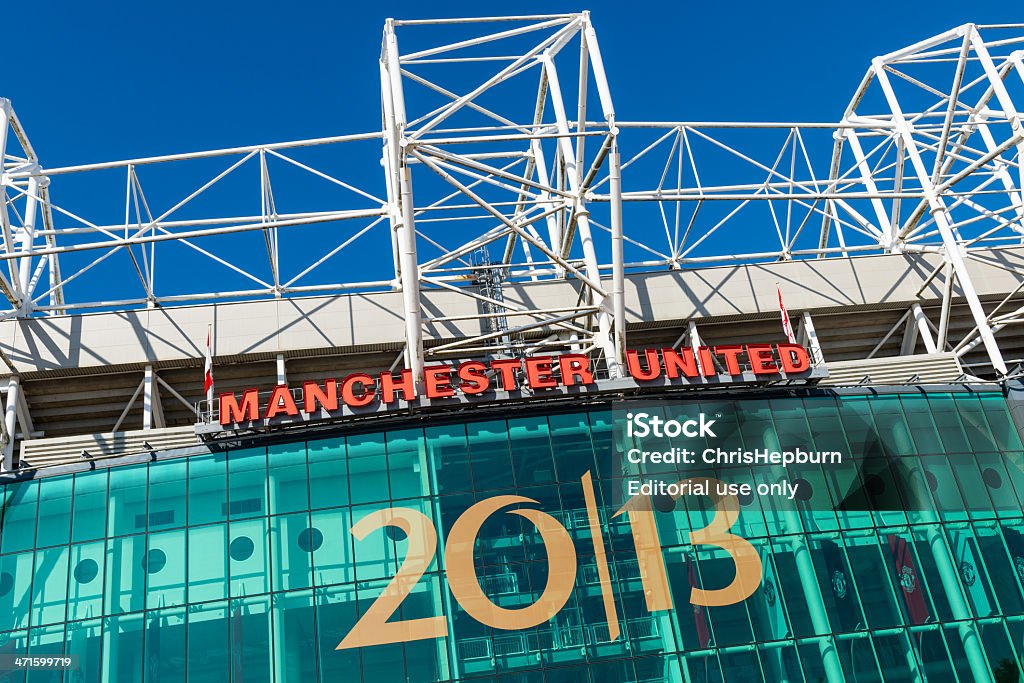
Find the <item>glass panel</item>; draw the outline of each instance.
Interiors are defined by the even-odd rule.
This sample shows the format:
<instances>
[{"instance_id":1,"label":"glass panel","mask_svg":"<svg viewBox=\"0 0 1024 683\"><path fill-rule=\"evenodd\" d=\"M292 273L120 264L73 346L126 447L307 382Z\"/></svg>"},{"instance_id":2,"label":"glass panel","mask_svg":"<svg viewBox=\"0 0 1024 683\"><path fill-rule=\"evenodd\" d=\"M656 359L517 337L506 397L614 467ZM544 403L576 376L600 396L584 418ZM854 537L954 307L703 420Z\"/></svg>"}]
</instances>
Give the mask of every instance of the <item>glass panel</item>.
<instances>
[{"instance_id":1,"label":"glass panel","mask_svg":"<svg viewBox=\"0 0 1024 683\"><path fill-rule=\"evenodd\" d=\"M271 649L269 595L230 601L230 636L232 683L271 683L273 676L271 661L277 657L276 653Z\"/></svg>"},{"instance_id":2,"label":"glass panel","mask_svg":"<svg viewBox=\"0 0 1024 683\"><path fill-rule=\"evenodd\" d=\"M110 614L133 612L145 609L145 576L143 560L146 548L146 536L141 534L133 536L110 539L107 544L106 579L106 594L105 613Z\"/></svg>"},{"instance_id":3,"label":"glass panel","mask_svg":"<svg viewBox=\"0 0 1024 683\"><path fill-rule=\"evenodd\" d=\"M189 528L188 533L188 599L190 603L221 599L227 597L227 560L228 544L226 523L208 526Z\"/></svg>"},{"instance_id":4,"label":"glass panel","mask_svg":"<svg viewBox=\"0 0 1024 683\"><path fill-rule=\"evenodd\" d=\"M274 655L276 675L275 679L276 683L308 683L316 680L317 664L317 648L315 634L315 616L312 590L288 593L278 593L273 596L273 602L275 633L275 650Z\"/></svg>"},{"instance_id":5,"label":"glass panel","mask_svg":"<svg viewBox=\"0 0 1024 683\"><path fill-rule=\"evenodd\" d=\"M583 474L589 470L596 479L598 475L589 432L589 427L586 414L566 414L548 416L552 447L555 454L555 463L559 481L579 481Z\"/></svg>"},{"instance_id":6,"label":"glass panel","mask_svg":"<svg viewBox=\"0 0 1024 683\"><path fill-rule=\"evenodd\" d=\"M104 623L103 653L104 671L103 679L105 683L136 683L142 679L143 667L143 643L144 621L142 613L108 617Z\"/></svg>"},{"instance_id":7,"label":"glass panel","mask_svg":"<svg viewBox=\"0 0 1024 683\"><path fill-rule=\"evenodd\" d=\"M6 500L3 521L3 530L0 536L0 552L6 554L30 549L33 547L36 524L38 487L36 481L10 483L6 488Z\"/></svg>"},{"instance_id":8,"label":"glass panel","mask_svg":"<svg viewBox=\"0 0 1024 683\"><path fill-rule=\"evenodd\" d=\"M21 653L27 652L28 647L27 636L27 631L19 631L8 633L0 633L0 652ZM26 679L24 669L7 673L4 683L25 683Z\"/></svg>"},{"instance_id":9,"label":"glass panel","mask_svg":"<svg viewBox=\"0 0 1024 683\"><path fill-rule=\"evenodd\" d=\"M66 634L67 642L65 648L66 653L75 656L78 661L78 670L66 670L64 679L65 683L100 683L102 675L102 661L103 619L94 619L93 620L68 624Z\"/></svg>"},{"instance_id":10,"label":"glass panel","mask_svg":"<svg viewBox=\"0 0 1024 683\"><path fill-rule=\"evenodd\" d=\"M354 570L353 545L354 537L350 534L351 524L351 513L346 507L337 509L313 511L311 527L320 532L322 543L313 553L314 577L316 585L324 585L351 582L355 580Z\"/></svg>"},{"instance_id":11,"label":"glass panel","mask_svg":"<svg viewBox=\"0 0 1024 683\"><path fill-rule=\"evenodd\" d=\"M397 569L397 561L398 557L395 545L395 538L404 538L404 534L398 529L394 527L382 527L366 535L363 539L355 541L354 548L354 553L356 568L356 578L360 581L394 576ZM368 505L352 509L353 523L386 506L382 505Z\"/></svg>"},{"instance_id":12,"label":"glass panel","mask_svg":"<svg viewBox=\"0 0 1024 683\"><path fill-rule=\"evenodd\" d=\"M450 679L446 638L406 642L403 651L409 683L433 683ZM424 619L443 615L442 598L442 583L438 574L427 574L422 577L400 606L399 617L404 620Z\"/></svg>"},{"instance_id":13,"label":"glass panel","mask_svg":"<svg viewBox=\"0 0 1024 683\"><path fill-rule=\"evenodd\" d=\"M149 467L149 489L148 528L152 530L184 526L186 522L186 510L182 503L186 500L188 465L186 458L153 462Z\"/></svg>"},{"instance_id":14,"label":"glass panel","mask_svg":"<svg viewBox=\"0 0 1024 683\"><path fill-rule=\"evenodd\" d=\"M270 570L267 543L267 522L266 517L246 520L232 521L229 526L230 538L228 549L229 561L230 593L232 597L250 596L270 591Z\"/></svg>"},{"instance_id":15,"label":"glass panel","mask_svg":"<svg viewBox=\"0 0 1024 683\"><path fill-rule=\"evenodd\" d=\"M150 534L148 538L148 549L143 561L144 569L147 574L147 586L146 609L184 605L186 598L186 529L177 529ZM208 547L202 546L201 556L209 551ZM193 582L202 579L199 577L192 577ZM213 530L217 527L206 527Z\"/></svg>"},{"instance_id":16,"label":"glass panel","mask_svg":"<svg viewBox=\"0 0 1024 683\"><path fill-rule=\"evenodd\" d=\"M927 455L937 455L944 452L944 447L938 433L928 400L923 396L901 396L901 401L903 405L908 426L912 434L919 453Z\"/></svg>"},{"instance_id":17,"label":"glass panel","mask_svg":"<svg viewBox=\"0 0 1024 683\"><path fill-rule=\"evenodd\" d=\"M210 455L190 457L188 463L188 513L190 526L225 520L227 516L226 504L227 496L226 473L226 456L222 454L210 454Z\"/></svg>"},{"instance_id":18,"label":"glass panel","mask_svg":"<svg viewBox=\"0 0 1024 683\"><path fill-rule=\"evenodd\" d=\"M933 395L928 398L933 419L943 445L944 451L948 453L961 453L970 451L970 445L965 434L957 411L956 400L953 396L945 395Z\"/></svg>"},{"instance_id":19,"label":"glass panel","mask_svg":"<svg viewBox=\"0 0 1024 683\"><path fill-rule=\"evenodd\" d=\"M361 649L362 666L364 673L364 681L376 679L390 681L402 681L407 680L407 672L404 661L402 644L385 644ZM372 586L366 589L359 587L359 606L361 614L365 614L366 610L380 594L383 588L383 583L374 582Z\"/></svg>"},{"instance_id":20,"label":"glass panel","mask_svg":"<svg viewBox=\"0 0 1024 683\"><path fill-rule=\"evenodd\" d=\"M72 545L70 556L70 568L68 584L68 620L88 619L102 614L105 556L105 543L101 541Z\"/></svg>"},{"instance_id":21,"label":"glass panel","mask_svg":"<svg viewBox=\"0 0 1024 683\"><path fill-rule=\"evenodd\" d=\"M228 491L229 517L234 520L267 514L267 469L266 448L256 448L230 452L228 456Z\"/></svg>"},{"instance_id":22,"label":"glass panel","mask_svg":"<svg viewBox=\"0 0 1024 683\"><path fill-rule=\"evenodd\" d=\"M387 500L390 496L387 473L385 444L383 434L363 434L349 437L347 441L351 499L353 503L362 503Z\"/></svg>"},{"instance_id":23,"label":"glass panel","mask_svg":"<svg viewBox=\"0 0 1024 683\"><path fill-rule=\"evenodd\" d=\"M419 428L387 433L387 459L392 499L400 499L430 495L431 488L427 466L423 432Z\"/></svg>"},{"instance_id":24,"label":"glass panel","mask_svg":"<svg viewBox=\"0 0 1024 683\"><path fill-rule=\"evenodd\" d=\"M194 606L188 610L187 651L187 671L189 683L228 683L230 679L232 656L229 640L229 631L228 606L226 601Z\"/></svg>"},{"instance_id":25,"label":"glass panel","mask_svg":"<svg viewBox=\"0 0 1024 683\"><path fill-rule=\"evenodd\" d=\"M37 547L68 544L70 540L73 476L61 476L42 479L39 484L40 488L39 493L38 530L36 542Z\"/></svg>"},{"instance_id":26,"label":"glass panel","mask_svg":"<svg viewBox=\"0 0 1024 683\"><path fill-rule=\"evenodd\" d=\"M349 501L349 484L347 475L346 448L344 438L313 441L308 442L309 482L311 505L313 509L346 505Z\"/></svg>"},{"instance_id":27,"label":"glass panel","mask_svg":"<svg viewBox=\"0 0 1024 683\"><path fill-rule=\"evenodd\" d=\"M146 498L147 464L111 468L109 479L109 497L107 527L108 536L121 536L146 530Z\"/></svg>"},{"instance_id":28,"label":"glass panel","mask_svg":"<svg viewBox=\"0 0 1024 683\"><path fill-rule=\"evenodd\" d=\"M336 650L337 646L353 627L358 619L358 614L355 585L316 589L316 609L320 678L320 683L333 683L337 681L348 680L357 681L362 679L363 670L359 650L348 649ZM371 674L371 679L386 680Z\"/></svg>"},{"instance_id":29,"label":"glass panel","mask_svg":"<svg viewBox=\"0 0 1024 683\"><path fill-rule=\"evenodd\" d=\"M546 418L523 418L508 421L508 438L515 453L514 461L516 481L519 486L525 486L551 482L555 480L551 445L548 436L548 424Z\"/></svg>"},{"instance_id":30,"label":"glass panel","mask_svg":"<svg viewBox=\"0 0 1024 683\"><path fill-rule=\"evenodd\" d=\"M312 554L323 545L323 535L321 531L310 527L310 518L308 513L298 513L271 518L271 542L273 575L273 590L289 590L312 587Z\"/></svg>"},{"instance_id":31,"label":"glass panel","mask_svg":"<svg viewBox=\"0 0 1024 683\"><path fill-rule=\"evenodd\" d=\"M996 445L1001 450L1020 450L1022 447L1020 435L1010 415L1006 401L1001 394L981 395L980 400Z\"/></svg>"},{"instance_id":32,"label":"glass panel","mask_svg":"<svg viewBox=\"0 0 1024 683\"><path fill-rule=\"evenodd\" d=\"M34 587L32 599L32 623L37 625L42 624L51 624L65 620L66 616L68 576L70 549L66 546L37 551L35 557Z\"/></svg>"},{"instance_id":33,"label":"glass panel","mask_svg":"<svg viewBox=\"0 0 1024 683\"><path fill-rule=\"evenodd\" d=\"M7 631L26 627L29 622L29 613L28 606L32 584L33 552L27 552L0 557L0 631Z\"/></svg>"},{"instance_id":34,"label":"glass panel","mask_svg":"<svg viewBox=\"0 0 1024 683\"><path fill-rule=\"evenodd\" d=\"M437 492L441 494L470 491L473 487L465 425L458 424L435 427L428 427L425 431L426 447L430 460L430 467L435 472Z\"/></svg>"},{"instance_id":35,"label":"glass panel","mask_svg":"<svg viewBox=\"0 0 1024 683\"><path fill-rule=\"evenodd\" d=\"M54 657L63 655L65 642L63 623L58 625L32 629L29 633L28 654L33 657ZM26 683L61 683L63 676L63 671L59 668L48 669L39 668L26 671Z\"/></svg>"},{"instance_id":36,"label":"glass panel","mask_svg":"<svg viewBox=\"0 0 1024 683\"><path fill-rule=\"evenodd\" d=\"M504 488L514 484L513 469L509 443L507 423L503 420L467 424L467 430L474 485L476 491L483 491Z\"/></svg>"},{"instance_id":37,"label":"glass panel","mask_svg":"<svg viewBox=\"0 0 1024 683\"><path fill-rule=\"evenodd\" d=\"M72 535L72 541L76 542L92 540L103 537L106 527L107 499L107 470L85 473L79 473L74 476L74 489Z\"/></svg>"},{"instance_id":38,"label":"glass panel","mask_svg":"<svg viewBox=\"0 0 1024 683\"><path fill-rule=\"evenodd\" d=\"M293 444L271 445L268 450L268 455L271 493L270 498L270 513L275 514L295 512L309 509L309 494L307 484L306 448L304 441Z\"/></svg>"},{"instance_id":39,"label":"glass panel","mask_svg":"<svg viewBox=\"0 0 1024 683\"><path fill-rule=\"evenodd\" d=\"M145 665L144 669L145 683L179 683L183 678L186 655L186 610L182 608L171 608L151 611L146 614L145 655Z\"/></svg>"}]
</instances>

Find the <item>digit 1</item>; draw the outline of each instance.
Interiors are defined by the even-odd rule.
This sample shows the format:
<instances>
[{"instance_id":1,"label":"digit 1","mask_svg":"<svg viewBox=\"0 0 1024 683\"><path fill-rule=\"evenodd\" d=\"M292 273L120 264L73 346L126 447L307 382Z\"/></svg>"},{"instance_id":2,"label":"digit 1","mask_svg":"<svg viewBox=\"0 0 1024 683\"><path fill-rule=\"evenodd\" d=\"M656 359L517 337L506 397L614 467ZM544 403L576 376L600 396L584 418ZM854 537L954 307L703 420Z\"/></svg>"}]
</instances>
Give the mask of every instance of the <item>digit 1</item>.
<instances>
[{"instance_id":1,"label":"digit 1","mask_svg":"<svg viewBox=\"0 0 1024 683\"><path fill-rule=\"evenodd\" d=\"M627 512L636 551L647 608L649 612L671 610L673 606L668 584L666 564L662 550L653 511L649 509L637 509L632 500L612 516L613 518Z\"/></svg>"},{"instance_id":2,"label":"digit 1","mask_svg":"<svg viewBox=\"0 0 1024 683\"><path fill-rule=\"evenodd\" d=\"M595 556L595 562L598 573L604 608L608 625L610 642L618 639L621 632L612 590L609 567L600 526L600 519L597 508L595 491L592 480L591 472L588 470L581 479L591 535Z\"/></svg>"}]
</instances>

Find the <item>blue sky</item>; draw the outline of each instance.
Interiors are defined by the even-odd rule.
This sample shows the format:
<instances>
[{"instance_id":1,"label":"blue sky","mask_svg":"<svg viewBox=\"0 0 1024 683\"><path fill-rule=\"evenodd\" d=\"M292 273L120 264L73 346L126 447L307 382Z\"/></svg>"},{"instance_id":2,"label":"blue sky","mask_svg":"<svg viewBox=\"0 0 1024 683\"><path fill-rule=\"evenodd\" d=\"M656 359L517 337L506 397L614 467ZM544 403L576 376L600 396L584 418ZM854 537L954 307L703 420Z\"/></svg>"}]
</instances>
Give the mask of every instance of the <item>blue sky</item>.
<instances>
[{"instance_id":1,"label":"blue sky","mask_svg":"<svg viewBox=\"0 0 1024 683\"><path fill-rule=\"evenodd\" d=\"M227 3L185 1L170 3L50 3L45 14L28 3L7 3L0 40L6 55L21 55L0 65L0 96L11 99L45 168L129 158L380 130L378 55L384 18L417 18L506 14L545 14L590 9L598 33L619 120L706 121L837 121L872 58L966 22L1003 23L1019 20L1005 2L972 8L949 2L910 3L868 0L853 9L833 3L564 3L379 2ZM101 223L116 224L124 213L124 171L72 189L63 178L51 186L55 202ZM163 242L160 271L175 288L189 280L165 276L192 270L208 275L195 291L251 288L253 284L190 250ZM121 286L139 285L124 250L76 282L68 301L139 296ZM142 181L156 216L229 163L219 160L209 176L182 176L158 183L162 169L147 168ZM247 268L265 268L267 259L261 232L206 240L203 244ZM365 157L332 159L343 177L381 192L382 177L374 142ZM307 186L277 174L274 185L281 211L320 209ZM391 269L390 241L385 224L359 242L361 252L382 254L382 269ZM315 286L331 281L364 262L351 260L351 249L316 274ZM294 275L316 259L301 245L282 249L282 269ZM62 257L64 276L87 264L96 251ZM652 212L626 227L660 230L659 217ZM350 234L344 229L325 236L340 243ZM315 228L291 228L289 234L311 234ZM715 236L731 251L733 237ZM626 260L651 258L636 250ZM181 214L205 209L198 201ZM391 272L373 272L371 279L391 277Z\"/></svg>"},{"instance_id":2,"label":"blue sky","mask_svg":"<svg viewBox=\"0 0 1024 683\"><path fill-rule=\"evenodd\" d=\"M511 13L543 13L590 9L599 34L620 118L674 120L836 120L872 57L965 22L995 23L1019 20L1010 3L896 2L865 1L853 7L839 3L691 2L519 2L502 5L474 2L377 2L225 3L184 0L177 2L48 2L45 12L26 2L6 4L1 41L6 55L23 55L0 66L0 95L13 101L45 165L53 166L370 130L379 127L379 90L376 63L383 19Z\"/></svg>"}]
</instances>

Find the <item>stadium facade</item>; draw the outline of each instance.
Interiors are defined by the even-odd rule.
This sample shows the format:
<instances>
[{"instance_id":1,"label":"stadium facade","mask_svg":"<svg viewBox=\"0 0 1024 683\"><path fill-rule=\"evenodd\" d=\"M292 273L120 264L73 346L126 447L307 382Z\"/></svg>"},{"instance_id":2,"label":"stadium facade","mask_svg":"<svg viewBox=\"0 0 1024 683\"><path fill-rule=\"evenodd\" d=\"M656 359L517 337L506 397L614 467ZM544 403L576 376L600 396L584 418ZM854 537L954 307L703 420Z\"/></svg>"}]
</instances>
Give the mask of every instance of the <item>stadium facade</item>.
<instances>
[{"instance_id":1,"label":"stadium facade","mask_svg":"<svg viewBox=\"0 0 1024 683\"><path fill-rule=\"evenodd\" d=\"M381 62L381 132L60 168L42 167L10 102L0 99L2 221L0 354L5 372L0 579L0 681L293 682L297 681L1017 681L1024 665L1024 359L1024 128L1024 26L963 26L874 60L838 123L619 122L591 16L585 14L385 23ZM688 416L687 447L740 452L842 452L858 465L843 472L811 461L731 471L754 487L776 485L795 494L623 498L622 413L637 406ZM664 462L657 473L672 479L708 479L705 469ZM208 401L202 372L208 348L215 389Z\"/></svg>"}]
</instances>

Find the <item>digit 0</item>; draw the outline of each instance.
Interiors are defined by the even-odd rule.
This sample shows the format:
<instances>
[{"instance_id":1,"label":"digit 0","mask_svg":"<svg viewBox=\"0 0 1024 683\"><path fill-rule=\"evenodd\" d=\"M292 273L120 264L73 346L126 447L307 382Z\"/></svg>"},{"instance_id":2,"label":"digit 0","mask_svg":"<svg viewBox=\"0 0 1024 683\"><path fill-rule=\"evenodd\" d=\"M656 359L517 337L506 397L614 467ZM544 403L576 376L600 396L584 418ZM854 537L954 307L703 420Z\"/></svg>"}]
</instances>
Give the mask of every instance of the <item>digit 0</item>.
<instances>
[{"instance_id":1,"label":"digit 0","mask_svg":"<svg viewBox=\"0 0 1024 683\"><path fill-rule=\"evenodd\" d=\"M446 571L450 589L457 601L469 615L484 625L503 630L515 630L529 628L547 621L560 611L570 596L575 583L577 564L573 543L566 529L553 517L539 510L526 508L509 510L507 514L514 514L530 520L539 530L545 546L549 564L547 584L540 598L527 608L505 609L493 603L481 589L474 561L474 546L484 521L501 508L513 504L534 503L538 501L519 496L506 495L491 498L475 504L457 519L447 537L445 553Z\"/></svg>"}]
</instances>

